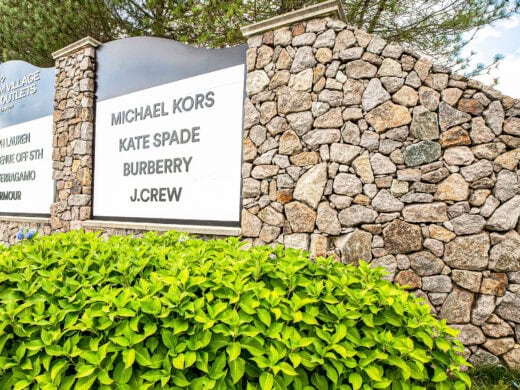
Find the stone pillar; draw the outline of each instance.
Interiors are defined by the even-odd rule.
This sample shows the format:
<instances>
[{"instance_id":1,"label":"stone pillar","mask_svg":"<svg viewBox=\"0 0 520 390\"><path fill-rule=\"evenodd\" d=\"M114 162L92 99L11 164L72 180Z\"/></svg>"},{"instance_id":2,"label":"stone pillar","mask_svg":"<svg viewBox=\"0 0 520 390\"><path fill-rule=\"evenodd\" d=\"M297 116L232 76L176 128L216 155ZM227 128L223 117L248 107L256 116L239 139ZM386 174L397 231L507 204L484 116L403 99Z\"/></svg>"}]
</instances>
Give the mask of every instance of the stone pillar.
<instances>
[{"instance_id":1,"label":"stone pillar","mask_svg":"<svg viewBox=\"0 0 520 390\"><path fill-rule=\"evenodd\" d=\"M53 176L56 186L55 201L51 206L51 216L50 221L52 229L64 231L81 228L82 222L91 218L92 210L93 143L95 99L95 67L96 47L101 44L92 38L87 37L53 53L56 65L53 136Z\"/></svg>"}]
</instances>

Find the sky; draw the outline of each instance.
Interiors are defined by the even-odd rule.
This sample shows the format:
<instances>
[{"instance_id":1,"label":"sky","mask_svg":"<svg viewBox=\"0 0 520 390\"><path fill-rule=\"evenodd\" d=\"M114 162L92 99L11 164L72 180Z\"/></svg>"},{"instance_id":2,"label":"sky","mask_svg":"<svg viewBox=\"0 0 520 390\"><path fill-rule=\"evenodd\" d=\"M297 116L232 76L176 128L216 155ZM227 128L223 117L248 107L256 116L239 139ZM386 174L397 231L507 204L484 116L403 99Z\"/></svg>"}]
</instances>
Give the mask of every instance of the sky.
<instances>
[{"instance_id":1,"label":"sky","mask_svg":"<svg viewBox=\"0 0 520 390\"><path fill-rule=\"evenodd\" d=\"M468 55L472 50L477 53L472 60L473 64L481 63L488 64L491 62L496 54L501 54L505 57L501 62L498 69L492 71L490 75L482 75L475 78L491 86L493 78L499 77L499 84L494 87L503 93L503 94L520 99L520 15L514 15L512 18L494 23L478 31L475 37L463 51L463 55Z\"/></svg>"}]
</instances>

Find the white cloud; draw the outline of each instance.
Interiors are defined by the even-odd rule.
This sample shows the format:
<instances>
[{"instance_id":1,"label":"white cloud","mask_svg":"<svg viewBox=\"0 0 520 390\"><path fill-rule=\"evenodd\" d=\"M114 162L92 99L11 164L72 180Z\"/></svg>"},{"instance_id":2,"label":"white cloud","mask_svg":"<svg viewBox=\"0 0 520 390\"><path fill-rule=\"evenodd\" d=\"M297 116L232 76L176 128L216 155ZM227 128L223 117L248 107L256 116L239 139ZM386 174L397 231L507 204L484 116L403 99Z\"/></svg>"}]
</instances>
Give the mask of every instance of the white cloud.
<instances>
[{"instance_id":1,"label":"white cloud","mask_svg":"<svg viewBox=\"0 0 520 390\"><path fill-rule=\"evenodd\" d=\"M498 77L499 79L499 83L495 88L502 92L503 94L520 99L520 79L519 75L520 65L520 55L507 55L501 62L499 68L491 72L491 75L484 75L476 77L479 80L491 86L493 78Z\"/></svg>"}]
</instances>

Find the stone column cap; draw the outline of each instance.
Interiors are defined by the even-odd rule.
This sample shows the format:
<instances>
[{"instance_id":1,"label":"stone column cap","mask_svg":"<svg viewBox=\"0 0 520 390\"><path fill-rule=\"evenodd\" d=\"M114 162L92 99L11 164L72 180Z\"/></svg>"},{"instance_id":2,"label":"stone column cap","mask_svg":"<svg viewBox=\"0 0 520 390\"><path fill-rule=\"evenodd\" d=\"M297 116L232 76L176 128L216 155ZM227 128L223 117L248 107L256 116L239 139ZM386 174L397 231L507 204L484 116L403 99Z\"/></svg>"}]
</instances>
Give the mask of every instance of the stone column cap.
<instances>
[{"instance_id":1,"label":"stone column cap","mask_svg":"<svg viewBox=\"0 0 520 390\"><path fill-rule=\"evenodd\" d=\"M61 57L67 56L82 49L90 47L94 48L100 46L101 42L89 36L81 39L63 48L52 53L52 58L55 60Z\"/></svg>"},{"instance_id":2,"label":"stone column cap","mask_svg":"<svg viewBox=\"0 0 520 390\"><path fill-rule=\"evenodd\" d=\"M246 38L283 27L306 20L317 18L322 18L328 16L332 16L346 23L346 19L342 5L340 0L331 0L320 3L297 10L246 26L241 28L242 35Z\"/></svg>"}]
</instances>

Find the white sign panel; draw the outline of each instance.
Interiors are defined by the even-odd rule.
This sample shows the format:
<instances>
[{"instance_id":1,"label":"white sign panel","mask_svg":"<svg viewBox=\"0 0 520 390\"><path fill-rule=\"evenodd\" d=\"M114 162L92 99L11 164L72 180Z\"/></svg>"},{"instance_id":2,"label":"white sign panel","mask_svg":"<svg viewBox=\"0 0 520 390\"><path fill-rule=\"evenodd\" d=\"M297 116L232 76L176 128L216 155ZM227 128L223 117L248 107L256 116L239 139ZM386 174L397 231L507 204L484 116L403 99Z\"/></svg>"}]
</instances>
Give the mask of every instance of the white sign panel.
<instances>
[{"instance_id":1,"label":"white sign panel","mask_svg":"<svg viewBox=\"0 0 520 390\"><path fill-rule=\"evenodd\" d=\"M4 214L49 214L50 206L54 199L54 183L52 177L52 116L47 116L42 118L7 127L0 129L0 212Z\"/></svg>"},{"instance_id":2,"label":"white sign panel","mask_svg":"<svg viewBox=\"0 0 520 390\"><path fill-rule=\"evenodd\" d=\"M244 95L244 65L239 65L102 101L97 104L96 123L94 188L94 216L100 218L153 219L192 223L202 222L217 223L238 223L240 208L242 136L242 111Z\"/></svg>"}]
</instances>

